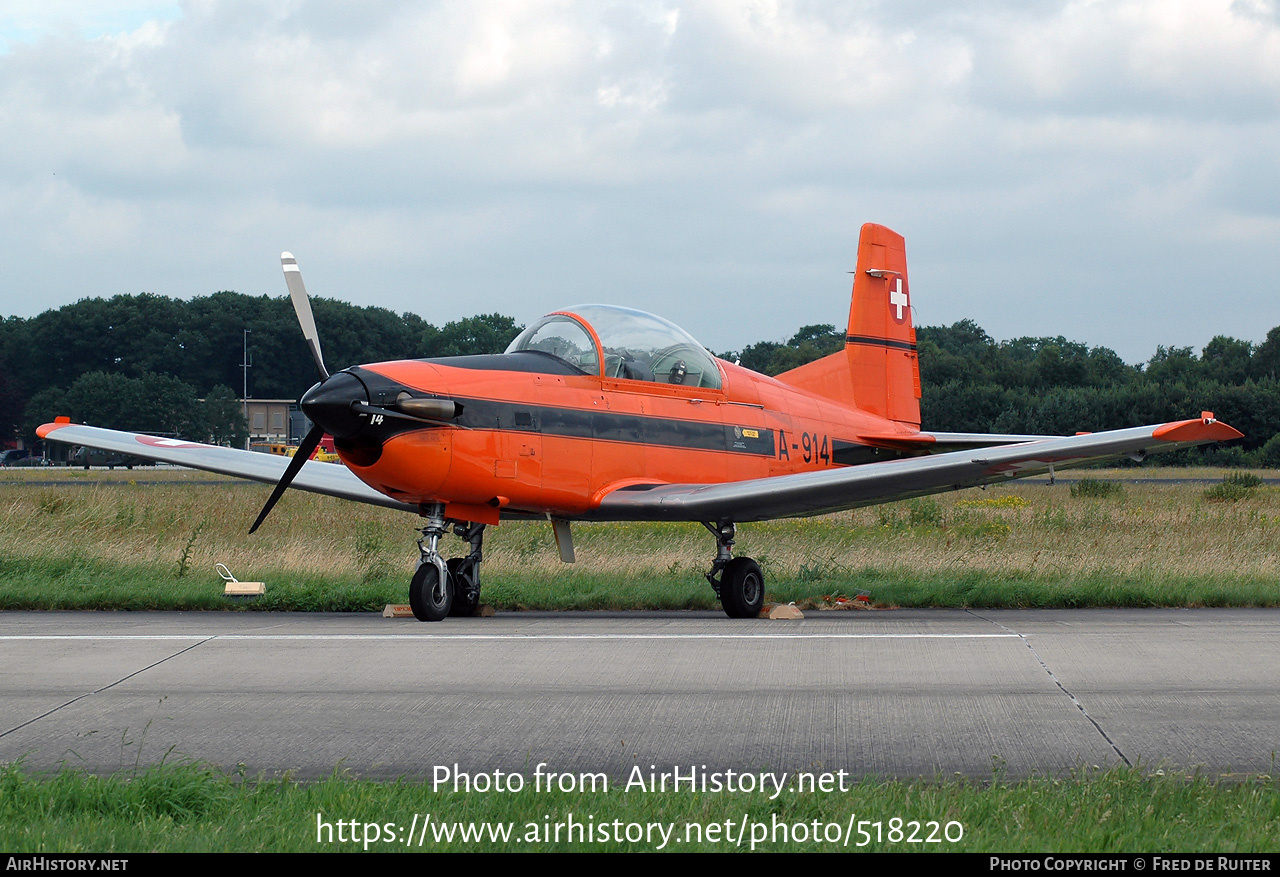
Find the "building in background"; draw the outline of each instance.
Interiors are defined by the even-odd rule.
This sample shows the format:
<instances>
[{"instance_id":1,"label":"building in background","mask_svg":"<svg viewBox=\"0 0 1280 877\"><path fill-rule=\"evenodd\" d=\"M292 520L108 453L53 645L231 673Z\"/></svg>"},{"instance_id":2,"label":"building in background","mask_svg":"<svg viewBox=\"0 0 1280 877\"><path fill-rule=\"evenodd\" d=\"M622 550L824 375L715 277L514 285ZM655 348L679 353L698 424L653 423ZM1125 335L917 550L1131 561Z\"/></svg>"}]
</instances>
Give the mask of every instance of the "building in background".
<instances>
[{"instance_id":1,"label":"building in background","mask_svg":"<svg viewBox=\"0 0 1280 877\"><path fill-rule=\"evenodd\" d=\"M273 443L294 444L292 427L291 409L296 408L296 400L288 399L248 399L243 402L248 423L250 444Z\"/></svg>"}]
</instances>

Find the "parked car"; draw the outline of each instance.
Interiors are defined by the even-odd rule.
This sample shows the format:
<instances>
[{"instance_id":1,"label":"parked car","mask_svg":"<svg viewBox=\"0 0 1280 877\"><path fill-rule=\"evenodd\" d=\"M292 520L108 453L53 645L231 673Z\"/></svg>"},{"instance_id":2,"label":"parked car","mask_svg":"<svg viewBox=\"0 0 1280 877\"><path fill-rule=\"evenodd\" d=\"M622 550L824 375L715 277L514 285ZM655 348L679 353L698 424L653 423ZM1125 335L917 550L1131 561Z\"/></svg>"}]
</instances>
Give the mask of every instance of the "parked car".
<instances>
[{"instance_id":1,"label":"parked car","mask_svg":"<svg viewBox=\"0 0 1280 877\"><path fill-rule=\"evenodd\" d=\"M109 470L121 466L131 470L137 465L146 465L148 461L143 460L137 457L116 452L78 447L70 457L69 465L79 465L88 470L91 466L106 466Z\"/></svg>"},{"instance_id":2,"label":"parked car","mask_svg":"<svg viewBox=\"0 0 1280 877\"><path fill-rule=\"evenodd\" d=\"M9 449L0 454L0 467L10 466L15 464L20 460L27 459L30 455L29 449Z\"/></svg>"}]
</instances>

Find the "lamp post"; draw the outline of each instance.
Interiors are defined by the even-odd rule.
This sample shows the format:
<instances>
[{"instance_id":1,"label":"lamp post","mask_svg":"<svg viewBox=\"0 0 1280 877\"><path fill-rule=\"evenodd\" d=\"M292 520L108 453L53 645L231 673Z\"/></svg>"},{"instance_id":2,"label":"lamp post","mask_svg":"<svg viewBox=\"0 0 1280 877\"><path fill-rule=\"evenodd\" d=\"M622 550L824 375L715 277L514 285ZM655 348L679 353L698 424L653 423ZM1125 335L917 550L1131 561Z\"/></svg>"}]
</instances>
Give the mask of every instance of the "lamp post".
<instances>
[{"instance_id":1,"label":"lamp post","mask_svg":"<svg viewBox=\"0 0 1280 877\"><path fill-rule=\"evenodd\" d=\"M249 449L251 434L251 430L247 405L247 372L251 365L247 352L247 335L252 331L246 328L243 331L243 340L242 361L241 365L243 381L242 386L242 397L243 411L247 428L245 450Z\"/></svg>"}]
</instances>

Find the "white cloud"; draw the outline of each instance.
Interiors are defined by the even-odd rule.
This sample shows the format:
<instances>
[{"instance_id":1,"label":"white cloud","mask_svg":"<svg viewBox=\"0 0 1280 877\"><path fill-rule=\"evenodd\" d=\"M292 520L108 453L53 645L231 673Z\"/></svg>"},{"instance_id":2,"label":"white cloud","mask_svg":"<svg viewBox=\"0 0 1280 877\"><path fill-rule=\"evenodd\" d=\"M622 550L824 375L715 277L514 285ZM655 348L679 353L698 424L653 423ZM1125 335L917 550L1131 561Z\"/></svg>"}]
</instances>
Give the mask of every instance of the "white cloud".
<instances>
[{"instance_id":1,"label":"white cloud","mask_svg":"<svg viewBox=\"0 0 1280 877\"><path fill-rule=\"evenodd\" d=\"M975 84L983 98L1031 113L1048 109L1082 115L1108 114L1238 118L1259 113L1274 114L1280 105L1280 24L1274 16L1256 15L1258 8L1224 0L1172 0L1128 3L1073 2L1062 4L1055 14L1039 18L1009 20L1006 29L990 30Z\"/></svg>"},{"instance_id":2,"label":"white cloud","mask_svg":"<svg viewBox=\"0 0 1280 877\"><path fill-rule=\"evenodd\" d=\"M0 58L0 260L15 267L0 312L26 314L89 294L139 290L188 295L239 285L247 291L282 292L273 258L285 248L363 300L444 320L495 308L525 319L574 299L614 299L666 313L719 349L789 335L792 326L843 320L858 225L872 219L907 234L917 303L928 322L973 317L998 336L1061 333L1143 358L1158 344L1200 344L1219 331L1252 337L1280 322L1273 282L1278 220L1280 32L1274 4L1251 0L1028 4L1003 2L813 4L780 0L417 3L296 0L266 4L204 0L148 17L144 6L104 7L88 17L58 6ZM1205 265L1240 292L1242 319L1201 306ZM1105 316L1121 299L1129 310L1162 304L1148 319L1119 322ZM82 256L74 270L55 267L69 250Z\"/></svg>"}]
</instances>

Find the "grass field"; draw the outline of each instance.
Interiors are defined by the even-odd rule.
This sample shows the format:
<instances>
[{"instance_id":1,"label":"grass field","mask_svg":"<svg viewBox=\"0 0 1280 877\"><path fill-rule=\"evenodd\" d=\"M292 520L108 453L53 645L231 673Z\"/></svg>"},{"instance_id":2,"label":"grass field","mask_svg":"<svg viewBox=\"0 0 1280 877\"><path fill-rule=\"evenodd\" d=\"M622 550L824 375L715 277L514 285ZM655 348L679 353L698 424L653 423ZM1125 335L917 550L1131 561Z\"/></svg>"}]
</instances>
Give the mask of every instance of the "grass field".
<instances>
[{"instance_id":1,"label":"grass field","mask_svg":"<svg viewBox=\"0 0 1280 877\"><path fill-rule=\"evenodd\" d=\"M248 779L195 765L170 765L109 778L69 771L44 779L30 776L17 767L0 768L0 847L10 852L271 851L579 851L653 850L663 845L661 831L628 841L620 826L598 833L602 823L667 826L667 851L727 851L740 848L765 850L822 851L859 848L882 851L1048 852L1274 852L1280 831L1280 790L1272 777L1212 781L1199 776L1149 774L1138 770L1083 771L1069 778L1020 780L863 781L830 793L720 793L609 791L567 793L525 790L514 794L432 791L429 783L375 783L339 776L317 783ZM510 825L511 837L463 841L456 832L451 842L435 832L457 825ZM549 825L567 822L571 814L578 823L598 826L590 841L550 835ZM421 834L412 830L429 816L431 828ZM709 838L706 826L732 827ZM338 832L336 822L357 822Z\"/></svg>"},{"instance_id":2,"label":"grass field","mask_svg":"<svg viewBox=\"0 0 1280 877\"><path fill-rule=\"evenodd\" d=\"M1164 469L1088 472L1088 482L1015 483L821 517L741 526L735 552L755 557L766 573L770 600L804 602L867 591L876 606L1280 606L1280 488L1260 484L1224 491L1178 479L1223 477L1221 472ZM182 470L6 470L0 473L0 608L256 608L349 611L376 609L403 600L416 555L413 516L294 491L287 494L258 535L245 532L270 488ZM714 553L713 541L700 526L681 524L575 524L578 564L561 565L547 523L505 523L489 530L485 543L484 600L499 609L715 608L714 596L702 576ZM213 566L225 562L241 580L266 581L267 595L253 604L227 604ZM463 553L462 543L451 536L444 543L449 553ZM1135 477L1175 479L1159 483L1128 483Z\"/></svg>"}]
</instances>

